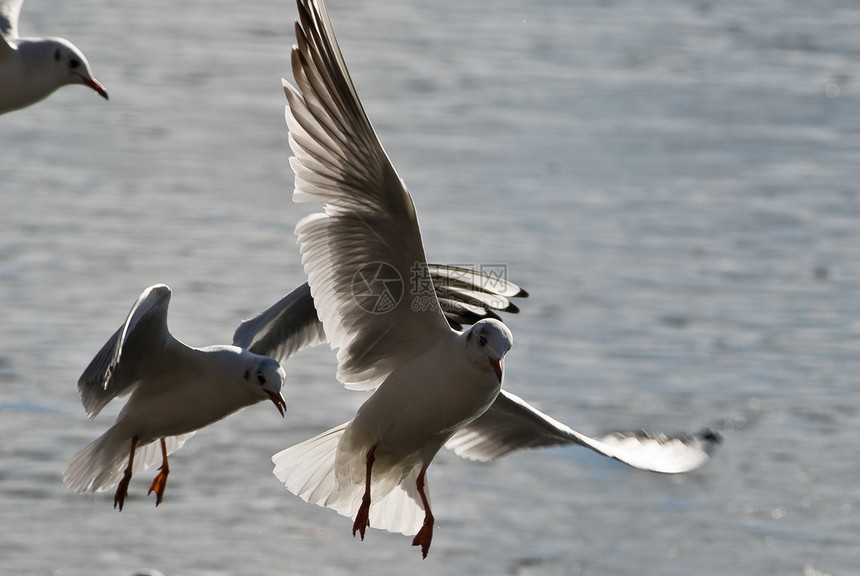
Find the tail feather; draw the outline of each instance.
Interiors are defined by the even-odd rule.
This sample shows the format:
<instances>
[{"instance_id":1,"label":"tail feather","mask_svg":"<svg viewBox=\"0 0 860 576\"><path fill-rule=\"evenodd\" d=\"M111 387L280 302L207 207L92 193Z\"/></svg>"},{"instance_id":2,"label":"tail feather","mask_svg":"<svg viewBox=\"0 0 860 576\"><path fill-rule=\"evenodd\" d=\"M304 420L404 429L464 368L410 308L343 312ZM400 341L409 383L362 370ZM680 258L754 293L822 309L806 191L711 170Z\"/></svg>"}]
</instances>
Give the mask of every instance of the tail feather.
<instances>
[{"instance_id":1,"label":"tail feather","mask_svg":"<svg viewBox=\"0 0 860 576\"><path fill-rule=\"evenodd\" d=\"M348 424L347 422L324 433L279 452L272 457L274 465L273 473L283 483L289 491L307 502L332 509L344 516L354 518L360 506L364 491L364 483L347 481L352 475L337 473L336 460L339 443ZM372 481L371 494L370 527L411 535L417 533L423 522L424 513L415 483L419 471L416 467L392 488L390 480Z\"/></svg>"},{"instance_id":2,"label":"tail feather","mask_svg":"<svg viewBox=\"0 0 860 576\"><path fill-rule=\"evenodd\" d=\"M127 464L132 440L124 434L118 433L117 428L113 427L73 457L63 476L64 481L69 488L76 493L105 491L118 484L122 477ZM132 473L135 474L148 468L153 464L161 461L160 442L151 442L136 449ZM167 453L171 454L180 448L195 432L165 438Z\"/></svg>"},{"instance_id":3,"label":"tail feather","mask_svg":"<svg viewBox=\"0 0 860 576\"><path fill-rule=\"evenodd\" d=\"M333 508L347 516L353 512L348 510L349 502L345 502L339 506L335 503L340 500L349 500L339 491L335 470L335 458L339 441L348 423L345 423L322 434L278 452L272 458L274 465L273 474L284 484L290 492L310 503Z\"/></svg>"},{"instance_id":4,"label":"tail feather","mask_svg":"<svg viewBox=\"0 0 860 576\"><path fill-rule=\"evenodd\" d=\"M420 496L417 491L416 481L420 468L416 467L396 486L384 496L372 500L370 515L370 526L376 528L380 528L407 535L413 535L417 533L423 524L424 516L424 510L420 502ZM425 490L429 492L429 486L425 479Z\"/></svg>"}]
</instances>

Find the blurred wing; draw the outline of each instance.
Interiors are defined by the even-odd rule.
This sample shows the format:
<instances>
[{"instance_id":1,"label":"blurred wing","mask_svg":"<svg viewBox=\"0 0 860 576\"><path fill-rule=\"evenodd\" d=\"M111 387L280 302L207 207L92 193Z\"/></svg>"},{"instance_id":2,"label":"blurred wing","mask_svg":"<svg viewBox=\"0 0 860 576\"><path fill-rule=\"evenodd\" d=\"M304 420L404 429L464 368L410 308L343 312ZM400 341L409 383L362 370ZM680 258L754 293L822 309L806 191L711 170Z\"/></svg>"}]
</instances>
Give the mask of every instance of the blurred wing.
<instances>
[{"instance_id":1,"label":"blurred wing","mask_svg":"<svg viewBox=\"0 0 860 576\"><path fill-rule=\"evenodd\" d=\"M9 39L18 38L18 20L21 7L23 0L0 0L0 32Z\"/></svg>"},{"instance_id":2,"label":"blurred wing","mask_svg":"<svg viewBox=\"0 0 860 576\"><path fill-rule=\"evenodd\" d=\"M418 223L412 199L384 151L364 111L348 73L322 1L299 0L300 23L296 25L297 46L292 51L292 70L298 89L283 82L289 106L286 113L290 145L295 156L289 160L295 175L294 201L323 201L326 212L311 214L297 223L296 232L311 290L330 345L338 351L338 378L353 389L373 389L396 367L428 350L450 331L431 286L427 294L413 288L429 276Z\"/></svg>"},{"instance_id":3,"label":"blurred wing","mask_svg":"<svg viewBox=\"0 0 860 576\"><path fill-rule=\"evenodd\" d=\"M234 333L233 344L257 354L271 357L283 362L304 347L316 345L325 342L325 335L322 324L319 320L308 283L304 283L289 293L276 303L252 319L242 322Z\"/></svg>"},{"instance_id":4,"label":"blurred wing","mask_svg":"<svg viewBox=\"0 0 860 576\"><path fill-rule=\"evenodd\" d=\"M135 376L146 361L146 356L156 351L164 349L173 338L168 331L167 322L167 314L171 291L166 285L158 284L149 287L143 291L129 313L125 322L104 345L84 371L78 381L78 390L89 418L93 418L114 398L130 393L137 381Z\"/></svg>"},{"instance_id":5,"label":"blurred wing","mask_svg":"<svg viewBox=\"0 0 860 576\"><path fill-rule=\"evenodd\" d=\"M244 321L234 333L233 344L257 354L273 357L282 363L305 346L312 346L325 342L325 334L314 305L309 286L306 282L295 289L269 308L252 319ZM509 301L509 297L524 297L528 294L518 286L505 280L482 274L463 268L429 264L428 268L439 302L450 325L454 330L488 317L498 318L494 311L517 313L519 309Z\"/></svg>"},{"instance_id":6,"label":"blurred wing","mask_svg":"<svg viewBox=\"0 0 860 576\"><path fill-rule=\"evenodd\" d=\"M519 449L572 444L580 445L639 469L664 473L680 473L692 471L701 466L707 461L721 440L719 435L709 430L692 435L686 434L672 436L642 432L610 434L597 439L588 437L574 430L534 408L520 398L503 390L492 406L480 417L453 436L445 446L460 456L475 460L489 460Z\"/></svg>"}]
</instances>

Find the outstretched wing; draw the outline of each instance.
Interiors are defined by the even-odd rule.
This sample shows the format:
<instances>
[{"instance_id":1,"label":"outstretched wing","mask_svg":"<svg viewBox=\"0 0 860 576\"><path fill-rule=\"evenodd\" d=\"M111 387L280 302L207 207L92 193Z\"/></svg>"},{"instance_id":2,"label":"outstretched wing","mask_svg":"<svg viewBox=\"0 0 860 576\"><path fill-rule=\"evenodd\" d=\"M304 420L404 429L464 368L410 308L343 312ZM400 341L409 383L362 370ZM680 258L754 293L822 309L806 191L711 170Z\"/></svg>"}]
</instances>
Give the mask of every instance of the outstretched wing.
<instances>
[{"instance_id":1,"label":"outstretched wing","mask_svg":"<svg viewBox=\"0 0 860 576\"><path fill-rule=\"evenodd\" d=\"M706 463L722 438L715 432L707 430L694 434L667 435L660 433L654 434L641 431L630 433L616 433L598 438L591 438L576 431L536 409L520 398L503 390L494 403L483 415L454 435L445 446L462 457L475 460L489 460L519 449L574 444L580 445L639 469L664 473L680 473L692 471Z\"/></svg>"},{"instance_id":2,"label":"outstretched wing","mask_svg":"<svg viewBox=\"0 0 860 576\"><path fill-rule=\"evenodd\" d=\"M136 377L149 354L165 349L172 339L167 326L167 314L171 293L170 288L162 283L145 288L130 311L125 322L102 347L81 375L78 382L78 391L89 418L94 418L112 399L130 393L137 382Z\"/></svg>"},{"instance_id":3,"label":"outstretched wing","mask_svg":"<svg viewBox=\"0 0 860 576\"><path fill-rule=\"evenodd\" d=\"M295 228L306 274L329 344L338 351L338 378L352 388L373 389L396 367L424 352L450 332L437 300L413 289L413 280L427 277L427 264L412 198L386 155L368 119L352 83L322 1L299 0L300 22L296 24L297 45L292 52L292 70L298 89L283 82L289 106L286 115L292 152L290 163L295 175L294 200L324 202L325 211L304 217Z\"/></svg>"},{"instance_id":4,"label":"outstretched wing","mask_svg":"<svg viewBox=\"0 0 860 576\"><path fill-rule=\"evenodd\" d=\"M303 348L325 342L325 335L322 324L318 317L309 286L306 282L299 286L263 312L241 324L234 333L233 344L258 354L272 357L282 362ZM485 274L465 268L430 264L428 268L435 292L444 313L452 328L459 329L464 325L474 323L484 318L498 318L495 311L516 313L520 310L509 300L515 297L526 297L527 293L515 284L497 276Z\"/></svg>"}]
</instances>

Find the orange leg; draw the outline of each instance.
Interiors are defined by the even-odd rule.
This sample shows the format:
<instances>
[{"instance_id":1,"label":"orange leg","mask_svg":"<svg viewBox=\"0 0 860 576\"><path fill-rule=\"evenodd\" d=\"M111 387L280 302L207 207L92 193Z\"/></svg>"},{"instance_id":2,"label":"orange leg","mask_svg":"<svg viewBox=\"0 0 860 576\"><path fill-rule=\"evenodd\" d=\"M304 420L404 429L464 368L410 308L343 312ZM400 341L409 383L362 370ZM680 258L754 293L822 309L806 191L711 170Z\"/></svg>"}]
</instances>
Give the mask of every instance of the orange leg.
<instances>
[{"instance_id":1,"label":"orange leg","mask_svg":"<svg viewBox=\"0 0 860 576\"><path fill-rule=\"evenodd\" d=\"M422 501L425 512L425 517L423 525L413 541L413 546L421 546L422 553L422 557L426 559L432 539L434 524L435 520L430 509L429 502L425 492L425 480L426 466L421 469L416 481L416 486Z\"/></svg>"},{"instance_id":2,"label":"orange leg","mask_svg":"<svg viewBox=\"0 0 860 576\"><path fill-rule=\"evenodd\" d=\"M369 512L371 501L371 497L370 493L371 487L371 472L373 464L375 460L375 455L376 445L371 447L366 456L366 488L362 499L362 503L357 513L353 527L353 537L358 531L363 541L366 529L370 526L369 517Z\"/></svg>"},{"instance_id":3,"label":"orange leg","mask_svg":"<svg viewBox=\"0 0 860 576\"><path fill-rule=\"evenodd\" d=\"M153 481L149 489L148 494L152 494L153 490L156 494L156 507L161 503L166 485L167 477L169 473L169 469L166 448L165 439L161 438L160 442L163 460L163 465L159 468L159 472Z\"/></svg>"},{"instance_id":4,"label":"orange leg","mask_svg":"<svg viewBox=\"0 0 860 576\"><path fill-rule=\"evenodd\" d=\"M124 502L128 489L132 474L134 456L139 438L135 435L131 440L131 445L129 458L127 467L115 493L114 504L114 509L118 506L120 511L122 510Z\"/></svg>"}]
</instances>

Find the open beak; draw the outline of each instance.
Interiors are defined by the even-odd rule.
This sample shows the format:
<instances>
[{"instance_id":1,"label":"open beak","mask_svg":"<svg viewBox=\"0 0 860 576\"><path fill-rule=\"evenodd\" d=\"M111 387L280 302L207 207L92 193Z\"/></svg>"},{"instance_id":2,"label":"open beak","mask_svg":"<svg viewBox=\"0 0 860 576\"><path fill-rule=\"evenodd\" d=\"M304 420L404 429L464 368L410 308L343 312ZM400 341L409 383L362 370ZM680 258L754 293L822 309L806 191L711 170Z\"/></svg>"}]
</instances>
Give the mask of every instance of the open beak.
<instances>
[{"instance_id":1,"label":"open beak","mask_svg":"<svg viewBox=\"0 0 860 576\"><path fill-rule=\"evenodd\" d=\"M491 366L497 377L500 385L502 381L503 369L503 358L496 360L490 358L489 361Z\"/></svg>"},{"instance_id":2,"label":"open beak","mask_svg":"<svg viewBox=\"0 0 860 576\"><path fill-rule=\"evenodd\" d=\"M84 76L81 76L81 83L89 87L95 91L100 95L106 100L110 100L107 92L103 85L93 78L88 78Z\"/></svg>"},{"instance_id":3,"label":"open beak","mask_svg":"<svg viewBox=\"0 0 860 576\"><path fill-rule=\"evenodd\" d=\"M277 408L282 416L285 416L286 409L286 405L285 401L283 397L280 393L267 392L270 398Z\"/></svg>"}]
</instances>

